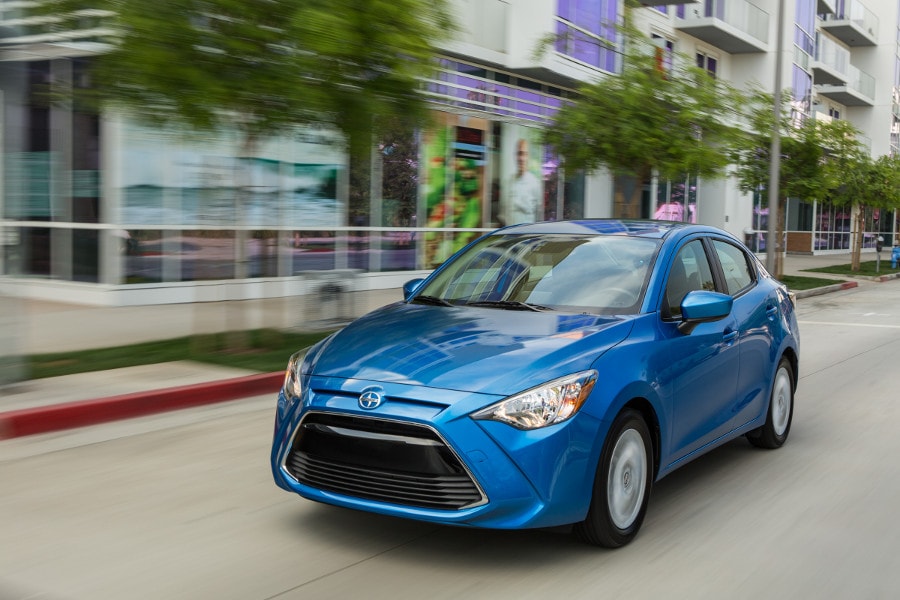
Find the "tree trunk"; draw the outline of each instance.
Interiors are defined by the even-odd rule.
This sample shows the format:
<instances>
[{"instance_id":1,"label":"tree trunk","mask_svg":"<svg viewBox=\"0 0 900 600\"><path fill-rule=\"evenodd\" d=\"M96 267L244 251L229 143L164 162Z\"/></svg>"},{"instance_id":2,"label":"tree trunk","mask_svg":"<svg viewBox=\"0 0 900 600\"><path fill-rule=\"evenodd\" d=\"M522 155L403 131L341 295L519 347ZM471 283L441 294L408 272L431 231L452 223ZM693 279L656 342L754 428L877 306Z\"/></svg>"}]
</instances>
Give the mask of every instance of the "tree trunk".
<instances>
[{"instance_id":1,"label":"tree trunk","mask_svg":"<svg viewBox=\"0 0 900 600\"><path fill-rule=\"evenodd\" d=\"M614 214L615 218L637 219L641 218L641 203L643 184L647 178L641 176L635 177L620 175L614 177Z\"/></svg>"},{"instance_id":2,"label":"tree trunk","mask_svg":"<svg viewBox=\"0 0 900 600\"><path fill-rule=\"evenodd\" d=\"M863 245L862 208L860 204L854 204L851 210L851 214L852 232L851 237L852 241L851 264L851 270L855 272L860 270L862 243Z\"/></svg>"}]
</instances>

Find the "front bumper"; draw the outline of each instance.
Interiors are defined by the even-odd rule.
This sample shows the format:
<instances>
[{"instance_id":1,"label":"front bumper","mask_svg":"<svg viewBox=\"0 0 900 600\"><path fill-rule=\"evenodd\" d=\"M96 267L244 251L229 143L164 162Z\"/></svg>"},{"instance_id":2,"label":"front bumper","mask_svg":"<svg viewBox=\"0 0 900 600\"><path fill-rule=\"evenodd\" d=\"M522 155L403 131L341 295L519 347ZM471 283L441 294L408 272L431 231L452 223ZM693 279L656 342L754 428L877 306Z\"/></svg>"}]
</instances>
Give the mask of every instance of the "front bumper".
<instances>
[{"instance_id":1,"label":"front bumper","mask_svg":"<svg viewBox=\"0 0 900 600\"><path fill-rule=\"evenodd\" d=\"M495 396L428 388L413 385L332 378L311 378L302 397L291 405L281 392L271 460L275 481L281 487L312 500L377 513L446 524L499 528L549 527L583 520L587 511L603 435L603 423L583 412L559 425L531 431L521 431L502 423L472 419L469 414L503 398ZM375 411L360 408L359 395L373 384L382 387L385 400Z\"/></svg>"}]
</instances>

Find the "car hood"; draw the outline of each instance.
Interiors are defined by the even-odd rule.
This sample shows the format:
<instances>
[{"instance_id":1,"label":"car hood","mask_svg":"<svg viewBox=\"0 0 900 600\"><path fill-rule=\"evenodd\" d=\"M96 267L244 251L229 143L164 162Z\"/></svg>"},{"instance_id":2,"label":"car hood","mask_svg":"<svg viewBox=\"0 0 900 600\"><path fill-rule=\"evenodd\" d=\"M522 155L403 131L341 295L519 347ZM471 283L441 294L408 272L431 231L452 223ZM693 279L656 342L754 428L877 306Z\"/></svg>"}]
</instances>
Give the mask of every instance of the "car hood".
<instances>
[{"instance_id":1,"label":"car hood","mask_svg":"<svg viewBox=\"0 0 900 600\"><path fill-rule=\"evenodd\" d=\"M378 310L355 321L313 350L307 373L311 375L408 384L480 393L507 395L530 388L555 378L590 368L599 355L625 338L633 325L629 318L553 312L529 312L470 307L446 307L398 303Z\"/></svg>"}]
</instances>

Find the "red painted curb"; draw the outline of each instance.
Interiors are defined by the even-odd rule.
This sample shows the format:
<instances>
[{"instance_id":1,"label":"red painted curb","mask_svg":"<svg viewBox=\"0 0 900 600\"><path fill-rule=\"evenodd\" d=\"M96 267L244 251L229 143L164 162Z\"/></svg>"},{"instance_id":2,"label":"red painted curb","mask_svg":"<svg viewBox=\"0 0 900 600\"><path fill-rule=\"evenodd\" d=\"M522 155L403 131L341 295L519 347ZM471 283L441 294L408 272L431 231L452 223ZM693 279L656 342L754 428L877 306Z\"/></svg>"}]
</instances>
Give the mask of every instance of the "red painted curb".
<instances>
[{"instance_id":1,"label":"red painted curb","mask_svg":"<svg viewBox=\"0 0 900 600\"><path fill-rule=\"evenodd\" d=\"M841 286L841 290L851 289L854 288L858 287L858 283L856 282L844 282Z\"/></svg>"},{"instance_id":2,"label":"red painted curb","mask_svg":"<svg viewBox=\"0 0 900 600\"><path fill-rule=\"evenodd\" d=\"M5 412L0 412L0 440L74 428L232 400L268 393L276 396L283 382L284 373L279 371L192 385L154 390L91 400L80 401Z\"/></svg>"}]
</instances>

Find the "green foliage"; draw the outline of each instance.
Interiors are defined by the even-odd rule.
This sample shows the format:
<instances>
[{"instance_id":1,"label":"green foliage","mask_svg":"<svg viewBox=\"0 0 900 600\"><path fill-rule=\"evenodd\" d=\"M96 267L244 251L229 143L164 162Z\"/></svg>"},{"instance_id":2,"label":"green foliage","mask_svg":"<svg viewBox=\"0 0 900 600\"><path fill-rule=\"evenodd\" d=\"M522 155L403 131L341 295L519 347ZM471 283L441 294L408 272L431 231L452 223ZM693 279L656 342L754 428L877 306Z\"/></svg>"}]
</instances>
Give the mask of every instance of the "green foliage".
<instances>
[{"instance_id":1,"label":"green foliage","mask_svg":"<svg viewBox=\"0 0 900 600\"><path fill-rule=\"evenodd\" d=\"M453 30L445 0L109 0L44 0L35 10L52 15L72 15L73 25L80 10L93 9L107 10L116 33L114 46L97 60L95 87L104 101L120 104L147 121L184 123L193 129L210 130L226 126L238 129L249 141L280 132L296 124L320 124L338 128L351 141L364 136L367 146L373 129L387 117L415 122L426 114L419 90L421 74L429 72L435 44Z\"/></svg>"},{"instance_id":2,"label":"green foliage","mask_svg":"<svg viewBox=\"0 0 900 600\"><path fill-rule=\"evenodd\" d=\"M835 174L837 183L829 199L836 205L848 205L857 204L874 208L893 209L900 209L900 156L884 155L876 159L864 156L846 165Z\"/></svg>"},{"instance_id":3,"label":"green foliage","mask_svg":"<svg viewBox=\"0 0 900 600\"><path fill-rule=\"evenodd\" d=\"M882 253L880 261L873 260L869 261L861 262L858 268L854 269L852 264L840 264L831 266L808 269L804 270L810 272L825 273L844 276L855 276L872 277L899 272L895 269L891 269L889 256L890 252L887 250Z\"/></svg>"},{"instance_id":4,"label":"green foliage","mask_svg":"<svg viewBox=\"0 0 900 600\"><path fill-rule=\"evenodd\" d=\"M819 288L844 283L844 280L836 279L828 279L817 277L812 277L788 275L783 275L778 279L793 291L800 291Z\"/></svg>"},{"instance_id":5,"label":"green foliage","mask_svg":"<svg viewBox=\"0 0 900 600\"><path fill-rule=\"evenodd\" d=\"M788 117L787 104L790 100L790 94L784 93L785 102L778 120L780 143L779 195L782 201L788 197L825 200L841 183L844 173L864 157L864 150L857 138L858 132L849 122L841 120L823 121L805 118L799 124ZM728 153L735 166L740 188L746 192L768 187L770 175L772 134L775 129L775 114L772 95L756 90L749 96L745 114L747 128Z\"/></svg>"},{"instance_id":6,"label":"green foliage","mask_svg":"<svg viewBox=\"0 0 900 600\"><path fill-rule=\"evenodd\" d=\"M682 176L686 172L705 177L722 176L729 158L723 150L739 132L733 125L741 95L682 58L669 70L660 69L650 40L632 31L626 34L626 53L621 74L608 76L580 87L580 98L560 109L555 124L547 129L546 140L564 155L569 167L590 169L605 166L615 174L635 177L644 180L654 172L665 178Z\"/></svg>"}]
</instances>

